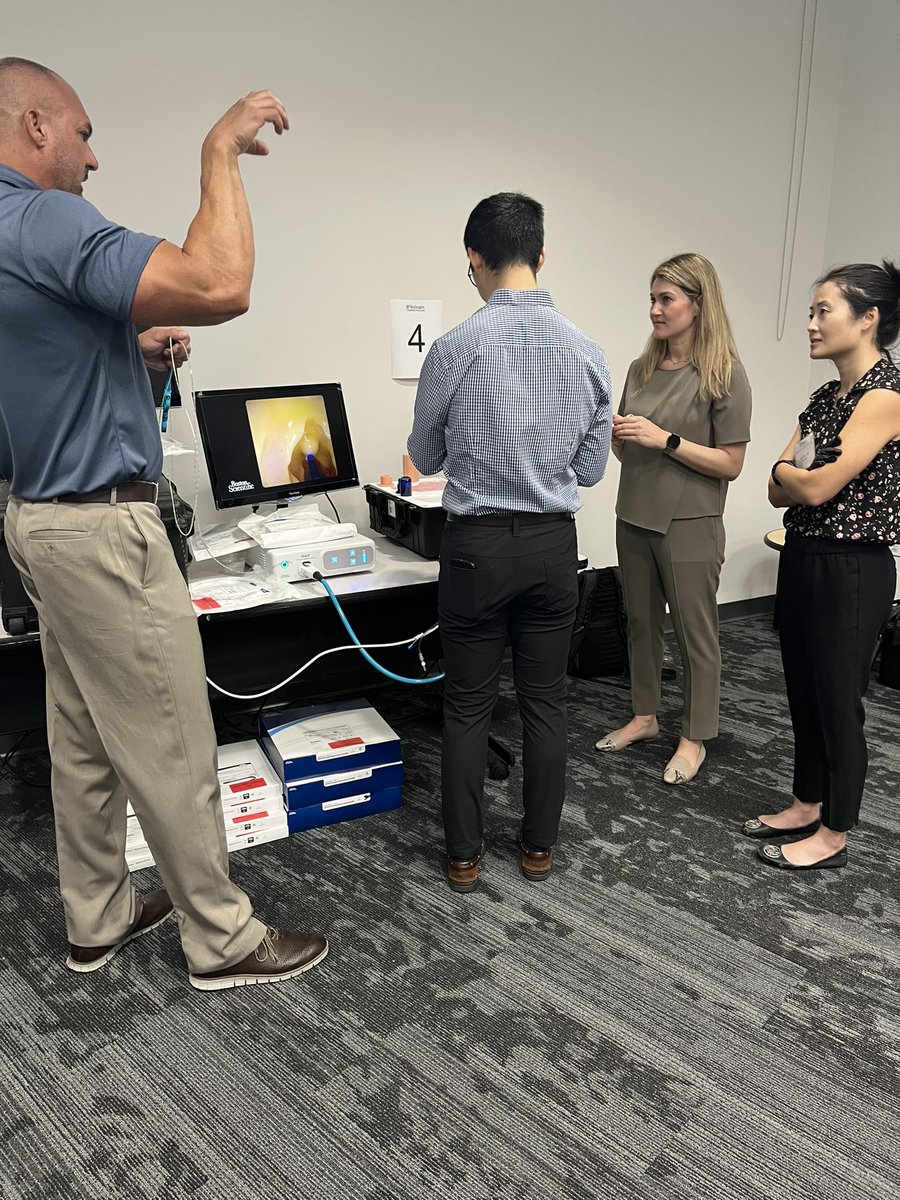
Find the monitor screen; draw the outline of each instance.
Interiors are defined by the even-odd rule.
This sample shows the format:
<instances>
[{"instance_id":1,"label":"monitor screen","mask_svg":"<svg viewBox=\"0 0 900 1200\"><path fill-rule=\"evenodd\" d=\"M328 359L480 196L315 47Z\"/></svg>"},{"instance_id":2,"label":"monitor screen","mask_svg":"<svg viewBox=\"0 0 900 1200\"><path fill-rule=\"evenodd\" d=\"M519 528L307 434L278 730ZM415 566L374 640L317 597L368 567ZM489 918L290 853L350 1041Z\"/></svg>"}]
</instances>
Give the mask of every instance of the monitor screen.
<instances>
[{"instance_id":1,"label":"monitor screen","mask_svg":"<svg viewBox=\"0 0 900 1200\"><path fill-rule=\"evenodd\" d=\"M216 506L222 508L283 500L333 489L357 486L359 482L340 383L261 388L212 390L195 393L198 424Z\"/></svg>"}]
</instances>

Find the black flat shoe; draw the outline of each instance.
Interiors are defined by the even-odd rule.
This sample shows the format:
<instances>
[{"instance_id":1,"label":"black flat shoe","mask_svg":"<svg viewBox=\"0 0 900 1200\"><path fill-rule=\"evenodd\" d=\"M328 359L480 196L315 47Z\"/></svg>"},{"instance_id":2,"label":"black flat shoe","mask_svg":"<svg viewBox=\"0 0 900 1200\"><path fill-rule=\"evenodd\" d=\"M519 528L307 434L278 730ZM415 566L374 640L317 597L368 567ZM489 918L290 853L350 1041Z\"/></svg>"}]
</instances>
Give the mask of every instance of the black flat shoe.
<instances>
[{"instance_id":1,"label":"black flat shoe","mask_svg":"<svg viewBox=\"0 0 900 1200\"><path fill-rule=\"evenodd\" d=\"M758 819L751 819L744 822L741 831L744 836L754 839L760 839L774 837L784 837L811 834L817 831L821 823L819 819L805 825L789 829L777 829Z\"/></svg>"},{"instance_id":2,"label":"black flat shoe","mask_svg":"<svg viewBox=\"0 0 900 1200\"><path fill-rule=\"evenodd\" d=\"M770 866L783 869L795 871L836 868L841 868L847 865L848 856L845 848L828 857L811 864L794 864L784 857L780 846L772 845L767 845L758 849L757 854L760 860Z\"/></svg>"}]
</instances>

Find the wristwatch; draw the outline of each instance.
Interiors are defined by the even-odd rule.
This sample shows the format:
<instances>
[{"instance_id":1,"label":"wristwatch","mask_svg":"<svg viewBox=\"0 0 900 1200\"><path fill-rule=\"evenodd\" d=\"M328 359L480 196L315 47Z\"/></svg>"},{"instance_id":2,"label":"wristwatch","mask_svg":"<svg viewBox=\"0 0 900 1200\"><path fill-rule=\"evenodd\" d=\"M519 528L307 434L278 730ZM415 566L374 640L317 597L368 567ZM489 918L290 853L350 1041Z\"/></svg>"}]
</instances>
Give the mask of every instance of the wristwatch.
<instances>
[{"instance_id":1,"label":"wristwatch","mask_svg":"<svg viewBox=\"0 0 900 1200\"><path fill-rule=\"evenodd\" d=\"M677 450L681 443L681 437L674 433L670 433L667 439L665 447L665 452L669 453Z\"/></svg>"}]
</instances>

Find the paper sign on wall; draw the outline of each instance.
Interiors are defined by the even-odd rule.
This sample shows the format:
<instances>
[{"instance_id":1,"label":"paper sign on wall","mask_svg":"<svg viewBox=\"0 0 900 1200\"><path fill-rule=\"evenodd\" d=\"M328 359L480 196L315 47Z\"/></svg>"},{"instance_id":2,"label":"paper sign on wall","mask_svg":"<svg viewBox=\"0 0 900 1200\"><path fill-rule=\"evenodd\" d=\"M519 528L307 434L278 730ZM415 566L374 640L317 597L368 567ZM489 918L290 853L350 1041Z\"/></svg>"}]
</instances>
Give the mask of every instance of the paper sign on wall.
<instances>
[{"instance_id":1,"label":"paper sign on wall","mask_svg":"<svg viewBox=\"0 0 900 1200\"><path fill-rule=\"evenodd\" d=\"M441 300L407 300L391 299L391 311L392 378L399 380L414 380L419 378L422 363L433 341L442 333L443 315L443 305Z\"/></svg>"}]
</instances>

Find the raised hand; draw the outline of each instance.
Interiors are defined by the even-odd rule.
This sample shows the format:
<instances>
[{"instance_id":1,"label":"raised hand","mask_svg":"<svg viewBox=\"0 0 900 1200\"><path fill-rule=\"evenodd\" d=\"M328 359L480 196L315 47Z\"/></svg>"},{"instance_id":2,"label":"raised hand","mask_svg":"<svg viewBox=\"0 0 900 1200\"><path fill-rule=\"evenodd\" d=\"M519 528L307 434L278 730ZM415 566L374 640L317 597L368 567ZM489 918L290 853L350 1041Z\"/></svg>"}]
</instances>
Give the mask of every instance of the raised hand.
<instances>
[{"instance_id":1,"label":"raised hand","mask_svg":"<svg viewBox=\"0 0 900 1200\"><path fill-rule=\"evenodd\" d=\"M210 131L205 140L205 145L211 148L225 149L234 154L268 155L269 151L267 144L256 137L263 125L271 124L278 135L290 128L289 121L284 104L268 90L252 92L231 106Z\"/></svg>"}]
</instances>

